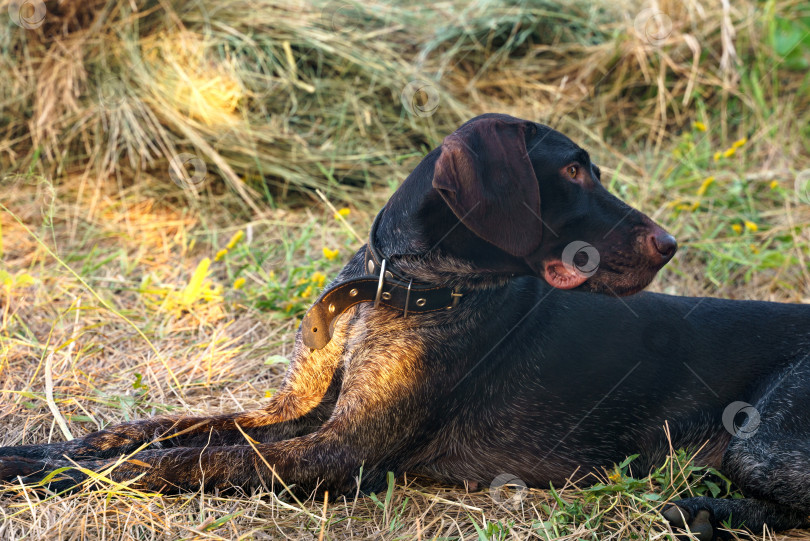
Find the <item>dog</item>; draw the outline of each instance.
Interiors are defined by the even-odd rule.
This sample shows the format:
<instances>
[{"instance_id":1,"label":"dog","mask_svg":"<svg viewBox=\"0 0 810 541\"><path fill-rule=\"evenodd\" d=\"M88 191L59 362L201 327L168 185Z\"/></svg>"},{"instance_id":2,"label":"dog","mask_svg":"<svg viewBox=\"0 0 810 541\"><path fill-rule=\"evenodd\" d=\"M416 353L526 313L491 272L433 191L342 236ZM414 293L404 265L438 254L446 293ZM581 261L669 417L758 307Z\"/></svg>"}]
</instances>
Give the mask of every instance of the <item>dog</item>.
<instances>
[{"instance_id":1,"label":"dog","mask_svg":"<svg viewBox=\"0 0 810 541\"><path fill-rule=\"evenodd\" d=\"M702 541L722 536L721 523L758 530L766 523L775 530L807 526L810 499L810 306L674 296L641 292L678 250L675 239L642 213L625 204L602 187L599 169L584 149L548 126L499 114L488 114L469 120L422 160L376 217L367 245L359 249L303 319L285 381L266 407L258 411L200 417L159 417L122 424L68 442L0 448L0 479L40 482L56 468L69 468L48 481L52 490L68 490L87 477L73 465L99 472L119 459L109 477L145 489L163 492L287 486L331 496L384 488L387 472L416 474L447 483L488 483L505 472L536 488L562 484L573 474L597 473L638 452L634 466L648 470L663 461L671 446L696 452L695 462L717 468L745 492L745 499L685 498L661 510L675 528L689 527ZM725 418L733 404L746 404L747 423Z\"/></svg>"}]
</instances>

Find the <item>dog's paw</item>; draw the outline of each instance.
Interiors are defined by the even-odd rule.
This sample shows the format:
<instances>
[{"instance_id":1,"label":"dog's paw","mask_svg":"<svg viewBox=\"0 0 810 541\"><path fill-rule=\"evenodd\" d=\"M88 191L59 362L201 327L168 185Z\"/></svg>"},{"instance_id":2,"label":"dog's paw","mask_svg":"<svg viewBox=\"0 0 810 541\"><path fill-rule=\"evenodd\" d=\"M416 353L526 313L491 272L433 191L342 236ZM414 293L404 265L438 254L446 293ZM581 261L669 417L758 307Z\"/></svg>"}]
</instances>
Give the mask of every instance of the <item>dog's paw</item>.
<instances>
[{"instance_id":1,"label":"dog's paw","mask_svg":"<svg viewBox=\"0 0 810 541\"><path fill-rule=\"evenodd\" d=\"M48 460L40 460L16 456L0 457L0 482L18 482L18 478L26 485L40 484L55 492L60 492L77 487L87 476L74 468L67 462L59 463ZM54 471L61 468L67 468L54 475Z\"/></svg>"},{"instance_id":2,"label":"dog's paw","mask_svg":"<svg viewBox=\"0 0 810 541\"><path fill-rule=\"evenodd\" d=\"M44 469L44 464L39 460L18 456L9 455L0 457L0 481L14 481L17 477L26 478L36 474Z\"/></svg>"},{"instance_id":3,"label":"dog's paw","mask_svg":"<svg viewBox=\"0 0 810 541\"><path fill-rule=\"evenodd\" d=\"M692 536L682 535L678 535L678 539L696 539L700 541L713 541L716 537L716 531L712 524L712 516L710 511L706 509L700 509L686 501L682 500L666 506L662 509L661 514L670 524L673 530L691 531Z\"/></svg>"}]
</instances>

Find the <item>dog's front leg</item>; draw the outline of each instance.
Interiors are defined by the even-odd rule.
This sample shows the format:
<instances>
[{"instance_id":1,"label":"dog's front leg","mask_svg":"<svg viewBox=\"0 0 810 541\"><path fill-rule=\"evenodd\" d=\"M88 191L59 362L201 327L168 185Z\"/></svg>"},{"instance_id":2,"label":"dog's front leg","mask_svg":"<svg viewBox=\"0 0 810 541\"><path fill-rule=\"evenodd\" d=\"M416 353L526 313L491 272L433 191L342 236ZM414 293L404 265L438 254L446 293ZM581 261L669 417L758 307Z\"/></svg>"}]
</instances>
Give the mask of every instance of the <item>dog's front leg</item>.
<instances>
[{"instance_id":1,"label":"dog's front leg","mask_svg":"<svg viewBox=\"0 0 810 541\"><path fill-rule=\"evenodd\" d=\"M133 487L143 490L163 492L206 490L227 490L237 487L246 490L261 486L278 490L294 484L298 492L307 494L314 490L328 490L332 496L354 492L357 477L362 477L362 490L373 491L383 486L386 472L390 469L397 471L403 457L391 457L391 449L402 449L402 438L413 431L398 424L394 413L400 406L395 404L368 411L368 400L353 401L318 431L301 437L270 443L249 444L245 434L241 445L150 449L116 460L82 460L52 459L34 460L24 457L0 457L0 480L10 481L20 477L24 483L43 482L55 469L68 468L57 476L48 479L48 488L58 492L70 489L89 477L82 469L101 472L111 466L116 465L108 475L114 481L123 483L135 480Z\"/></svg>"},{"instance_id":2,"label":"dog's front leg","mask_svg":"<svg viewBox=\"0 0 810 541\"><path fill-rule=\"evenodd\" d=\"M168 493L200 490L213 491L227 491L238 488L248 490L261 486L279 491L294 484L296 493L306 495L317 489L320 493L327 489L332 496L353 493L362 468L362 486L364 490L378 490L386 473L373 466L374 459L366 463L358 450L347 448L344 441L336 441L322 434L311 434L303 437L267 444L196 448L181 448L143 451L117 465L108 475L113 481L123 483L135 480L131 486L140 490ZM47 484L49 489L56 492L72 489L88 477L80 468L100 472L115 464L116 460L84 460L78 462L78 469L68 460L36 461L14 457L0 459L0 478L11 480L18 475L26 483L42 482L52 471L61 468L68 468L50 479Z\"/></svg>"},{"instance_id":3,"label":"dog's front leg","mask_svg":"<svg viewBox=\"0 0 810 541\"><path fill-rule=\"evenodd\" d=\"M382 486L387 471L400 472L420 440L420 426L434 409L426 387L421 384L428 376L419 340L399 337L395 341L379 339L374 347L359 348L347 362L340 394L328 420L314 433L271 443L250 442L248 428L244 435L236 428L242 443L224 446L180 447L165 449L149 449L126 457L109 474L114 481L123 482L137 479L136 486L146 490L163 491L240 488L247 489L263 485L281 488L280 480L305 492L318 488L327 490L333 496L352 492L362 468L362 489L375 490ZM20 475L26 483L42 481L54 469L71 466L72 462L65 459L33 460L29 457L0 456L0 480L11 480ZM62 477L49 481L53 490L67 489L85 478L85 474L75 468L61 473ZM78 460L79 467L101 472L116 460ZM262 421L259 415L254 421L260 425Z\"/></svg>"},{"instance_id":4,"label":"dog's front leg","mask_svg":"<svg viewBox=\"0 0 810 541\"><path fill-rule=\"evenodd\" d=\"M316 430L330 415L342 382L341 355L343 347L340 341L345 329L340 325L336 332L337 339L321 350L313 351L304 347L298 337L293 358L280 388L265 408L256 411L210 416L164 416L120 424L71 441L48 444L0 447L0 457L17 457L24 460L45 461L69 457L75 459L112 458L144 448L219 446L245 443L237 425L258 442L270 442L300 436Z\"/></svg>"}]
</instances>

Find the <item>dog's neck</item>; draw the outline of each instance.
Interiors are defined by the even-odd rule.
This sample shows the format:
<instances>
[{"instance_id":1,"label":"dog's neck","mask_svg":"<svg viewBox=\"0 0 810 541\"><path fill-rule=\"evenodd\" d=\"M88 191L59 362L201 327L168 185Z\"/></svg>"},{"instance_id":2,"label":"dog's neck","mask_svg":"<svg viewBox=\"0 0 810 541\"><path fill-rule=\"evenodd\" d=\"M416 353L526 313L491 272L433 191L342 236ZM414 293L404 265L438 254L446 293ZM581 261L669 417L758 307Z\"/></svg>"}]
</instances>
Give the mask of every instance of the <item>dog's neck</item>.
<instances>
[{"instance_id":1,"label":"dog's neck","mask_svg":"<svg viewBox=\"0 0 810 541\"><path fill-rule=\"evenodd\" d=\"M401 277L438 286L469 290L484 289L503 286L513 277L529 273L525 265L473 235L443 204L420 207L414 212L394 207L388 204L376 218L369 237L369 243L378 260L386 259L390 269ZM485 265L457 255L459 253L473 253L482 254ZM470 244L475 245L476 249L470 252Z\"/></svg>"}]
</instances>

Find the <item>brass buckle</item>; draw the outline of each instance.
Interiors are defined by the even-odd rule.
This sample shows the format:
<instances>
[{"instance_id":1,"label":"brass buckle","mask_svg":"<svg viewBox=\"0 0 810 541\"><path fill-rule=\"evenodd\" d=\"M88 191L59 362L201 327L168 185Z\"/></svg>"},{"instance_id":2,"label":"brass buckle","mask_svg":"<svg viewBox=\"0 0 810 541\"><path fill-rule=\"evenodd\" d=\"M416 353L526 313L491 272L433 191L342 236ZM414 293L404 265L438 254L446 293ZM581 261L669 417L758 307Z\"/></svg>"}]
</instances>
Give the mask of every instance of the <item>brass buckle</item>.
<instances>
[{"instance_id":1,"label":"brass buckle","mask_svg":"<svg viewBox=\"0 0 810 541\"><path fill-rule=\"evenodd\" d=\"M412 277L409 282L408 287L406 294L405 304L404 308L403 319L407 318L408 312L409 300L411 292L411 288L413 281Z\"/></svg>"},{"instance_id":2,"label":"brass buckle","mask_svg":"<svg viewBox=\"0 0 810 541\"><path fill-rule=\"evenodd\" d=\"M384 258L381 263L378 287L373 307L376 309L378 307L380 300L384 282L386 264L386 260Z\"/></svg>"}]
</instances>

